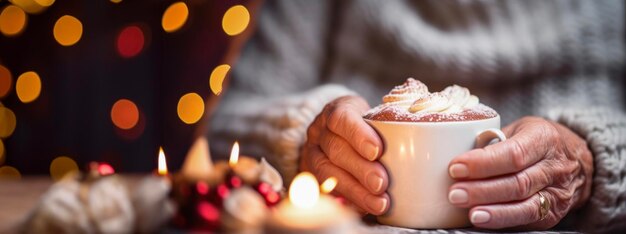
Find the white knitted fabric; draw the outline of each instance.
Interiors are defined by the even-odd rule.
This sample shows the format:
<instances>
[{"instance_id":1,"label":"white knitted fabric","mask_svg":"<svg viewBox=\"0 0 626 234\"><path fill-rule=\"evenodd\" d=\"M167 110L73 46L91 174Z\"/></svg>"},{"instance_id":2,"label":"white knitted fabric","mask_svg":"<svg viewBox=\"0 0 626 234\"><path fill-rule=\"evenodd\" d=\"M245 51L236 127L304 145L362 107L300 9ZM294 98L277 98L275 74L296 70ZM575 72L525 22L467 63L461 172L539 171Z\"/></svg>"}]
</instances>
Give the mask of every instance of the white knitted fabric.
<instances>
[{"instance_id":1,"label":"white knitted fabric","mask_svg":"<svg viewBox=\"0 0 626 234\"><path fill-rule=\"evenodd\" d=\"M258 30L245 47L234 69L232 84L212 119L211 141L213 149L226 156L234 139L245 141L242 150L248 154L267 157L288 179L295 171L299 147L304 140L306 127L327 102L352 91L364 97L373 105L378 105L383 94L409 77L415 77L428 85L430 90L439 90L451 84L466 86L484 102L499 112L505 125L525 115L549 116L568 126L587 140L594 155L595 171L592 199L581 211L584 217L592 217L577 223L591 230L611 231L626 228L626 151L624 144L626 131L624 65L624 1L616 0L593 1L583 0L539 0L517 1L462 0L388 1L363 0L354 1L266 1L257 19ZM341 84L345 89L338 86L315 88L328 83ZM590 107L601 107L591 112Z\"/></svg>"}]
</instances>

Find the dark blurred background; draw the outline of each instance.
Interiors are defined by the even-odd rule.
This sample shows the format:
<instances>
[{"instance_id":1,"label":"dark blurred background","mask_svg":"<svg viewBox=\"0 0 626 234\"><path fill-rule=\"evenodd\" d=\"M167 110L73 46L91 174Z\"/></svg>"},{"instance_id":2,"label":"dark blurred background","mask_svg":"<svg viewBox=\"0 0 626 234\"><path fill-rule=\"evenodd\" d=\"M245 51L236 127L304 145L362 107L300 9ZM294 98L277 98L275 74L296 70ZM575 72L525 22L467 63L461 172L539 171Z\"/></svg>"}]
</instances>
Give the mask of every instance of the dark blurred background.
<instances>
[{"instance_id":1,"label":"dark blurred background","mask_svg":"<svg viewBox=\"0 0 626 234\"><path fill-rule=\"evenodd\" d=\"M82 170L89 161L101 161L109 163L119 172L148 172L156 168L158 146L163 146L170 168L179 168L194 137L204 130L207 116L216 97L209 87L209 78L214 68L224 62L235 40L244 34L229 36L221 24L225 14L231 7L241 4L246 8L246 1L237 0L219 1L193 0L185 1L151 0L139 1L127 0L117 1L101 0L95 1L73 0L13 0L0 2L0 11L8 10L0 15L0 64L8 73L0 71L0 92L8 86L8 91L0 94L0 101L5 108L0 114L0 132L5 132L2 141L4 148L0 163L2 173L50 174L52 160L61 156L71 158ZM82 35L74 45L62 46L54 34L55 23L64 15L70 15L82 23ZM19 76L32 70L39 76L41 84L40 94L33 101L24 103L19 97L20 89L15 87ZM78 29L70 24L64 30L60 24L58 37L71 37ZM204 103L193 99L178 106L182 96L194 92L204 99ZM25 80L22 87L25 96L36 92L37 86ZM19 8L25 12L26 23L18 33L12 32L20 23ZM175 24L184 22L179 29L167 33L163 24ZM245 16L235 14L235 24L247 23ZM6 110L13 111L16 120L14 131L10 133L12 116ZM164 16L167 8L178 4L169 16ZM190 125L182 121L185 115L192 115ZM181 8L182 4L188 8L187 18ZM123 100L115 110L114 103ZM181 118L176 110L182 108ZM198 112L203 119L197 120Z\"/></svg>"}]
</instances>

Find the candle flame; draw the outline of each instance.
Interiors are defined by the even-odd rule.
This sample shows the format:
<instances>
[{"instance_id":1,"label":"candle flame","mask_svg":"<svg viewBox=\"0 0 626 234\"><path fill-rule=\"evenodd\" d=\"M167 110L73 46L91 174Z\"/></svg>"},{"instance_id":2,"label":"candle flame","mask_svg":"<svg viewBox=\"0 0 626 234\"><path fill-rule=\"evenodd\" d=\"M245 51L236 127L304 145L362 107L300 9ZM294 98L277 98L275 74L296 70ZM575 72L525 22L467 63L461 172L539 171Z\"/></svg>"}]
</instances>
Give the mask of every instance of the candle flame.
<instances>
[{"instance_id":1,"label":"candle flame","mask_svg":"<svg viewBox=\"0 0 626 234\"><path fill-rule=\"evenodd\" d=\"M310 208L314 206L317 202L320 196L319 191L319 185L314 175L308 172L302 172L296 176L290 186L289 191L289 199L292 204L297 207L302 208Z\"/></svg>"},{"instance_id":2,"label":"candle flame","mask_svg":"<svg viewBox=\"0 0 626 234\"><path fill-rule=\"evenodd\" d=\"M233 145L230 156L229 163L230 166L233 167L237 164L239 156L239 145L237 141L233 144Z\"/></svg>"},{"instance_id":3,"label":"candle flame","mask_svg":"<svg viewBox=\"0 0 626 234\"><path fill-rule=\"evenodd\" d=\"M159 148L158 161L158 174L161 175L167 175L168 171L167 166L165 155L162 147Z\"/></svg>"},{"instance_id":4,"label":"candle flame","mask_svg":"<svg viewBox=\"0 0 626 234\"><path fill-rule=\"evenodd\" d=\"M334 177L329 177L324 181L320 187L321 187L321 191L324 193L329 193L333 191L337 184L337 179Z\"/></svg>"}]
</instances>

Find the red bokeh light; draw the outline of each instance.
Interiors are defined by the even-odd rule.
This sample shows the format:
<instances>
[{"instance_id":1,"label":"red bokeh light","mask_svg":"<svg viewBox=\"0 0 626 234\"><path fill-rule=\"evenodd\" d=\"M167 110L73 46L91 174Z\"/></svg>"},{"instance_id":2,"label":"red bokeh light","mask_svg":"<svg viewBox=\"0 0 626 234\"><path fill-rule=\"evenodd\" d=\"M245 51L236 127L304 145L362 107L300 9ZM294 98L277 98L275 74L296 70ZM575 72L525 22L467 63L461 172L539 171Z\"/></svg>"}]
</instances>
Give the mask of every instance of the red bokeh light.
<instances>
[{"instance_id":1,"label":"red bokeh light","mask_svg":"<svg viewBox=\"0 0 626 234\"><path fill-rule=\"evenodd\" d=\"M265 183L264 184L263 182L258 185L258 189L259 193L262 193L260 194L264 195L268 194L271 190L271 188L269 184Z\"/></svg>"},{"instance_id":2,"label":"red bokeh light","mask_svg":"<svg viewBox=\"0 0 626 234\"><path fill-rule=\"evenodd\" d=\"M265 196L267 204L269 205L273 205L277 203L279 201L280 197L276 192L273 191L269 193Z\"/></svg>"},{"instance_id":3,"label":"red bokeh light","mask_svg":"<svg viewBox=\"0 0 626 234\"><path fill-rule=\"evenodd\" d=\"M123 57L128 58L133 57L140 53L143 48L145 43L145 39L144 34L140 27L136 26L126 26L119 34L117 40L117 49L119 54Z\"/></svg>"},{"instance_id":4,"label":"red bokeh light","mask_svg":"<svg viewBox=\"0 0 626 234\"><path fill-rule=\"evenodd\" d=\"M242 180L238 177L234 176L230 178L230 183L233 188L237 188L241 186L242 184Z\"/></svg>"},{"instance_id":5,"label":"red bokeh light","mask_svg":"<svg viewBox=\"0 0 626 234\"><path fill-rule=\"evenodd\" d=\"M98 166L98 173L101 175L107 175L114 174L115 172L112 166L108 164L104 163L100 163Z\"/></svg>"},{"instance_id":6,"label":"red bokeh light","mask_svg":"<svg viewBox=\"0 0 626 234\"><path fill-rule=\"evenodd\" d=\"M207 183L201 181L196 183L196 188L197 192L201 195L205 195L208 194L209 190L209 187Z\"/></svg>"},{"instance_id":7,"label":"red bokeh light","mask_svg":"<svg viewBox=\"0 0 626 234\"><path fill-rule=\"evenodd\" d=\"M217 189L218 196L223 199L224 199L228 196L230 192L227 186L223 184L222 184L218 186Z\"/></svg>"},{"instance_id":8,"label":"red bokeh light","mask_svg":"<svg viewBox=\"0 0 626 234\"><path fill-rule=\"evenodd\" d=\"M197 207L198 214L205 220L210 222L214 222L219 220L219 210L211 204L208 202L203 201L198 204Z\"/></svg>"}]
</instances>

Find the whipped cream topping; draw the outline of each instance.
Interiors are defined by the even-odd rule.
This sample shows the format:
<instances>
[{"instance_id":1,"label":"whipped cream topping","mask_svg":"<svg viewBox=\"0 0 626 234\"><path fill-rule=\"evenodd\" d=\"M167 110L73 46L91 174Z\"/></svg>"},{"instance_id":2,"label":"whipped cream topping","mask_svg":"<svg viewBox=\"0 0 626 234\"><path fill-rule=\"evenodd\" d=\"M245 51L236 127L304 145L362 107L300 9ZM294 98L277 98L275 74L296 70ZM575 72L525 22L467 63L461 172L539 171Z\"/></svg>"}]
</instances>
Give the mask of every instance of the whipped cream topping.
<instances>
[{"instance_id":1,"label":"whipped cream topping","mask_svg":"<svg viewBox=\"0 0 626 234\"><path fill-rule=\"evenodd\" d=\"M403 84L395 87L386 95L382 99L383 103L369 111L364 117L372 119L388 119L404 121L442 121L447 120L456 121L480 118L481 116L488 117L493 117L498 114L492 109L479 103L479 98L471 94L467 88L456 85L452 85L439 92L429 92L428 87L423 83L418 80L409 77Z\"/></svg>"},{"instance_id":2,"label":"whipped cream topping","mask_svg":"<svg viewBox=\"0 0 626 234\"><path fill-rule=\"evenodd\" d=\"M412 78L408 78L404 84L394 87L388 94L383 97L383 105L394 105L408 108L408 112L415 113L417 112L422 113L457 113L469 108L471 108L479 104L479 99L475 96L470 94L469 90L467 88L456 85L449 86L440 92L429 92L427 86L421 82Z\"/></svg>"}]
</instances>

